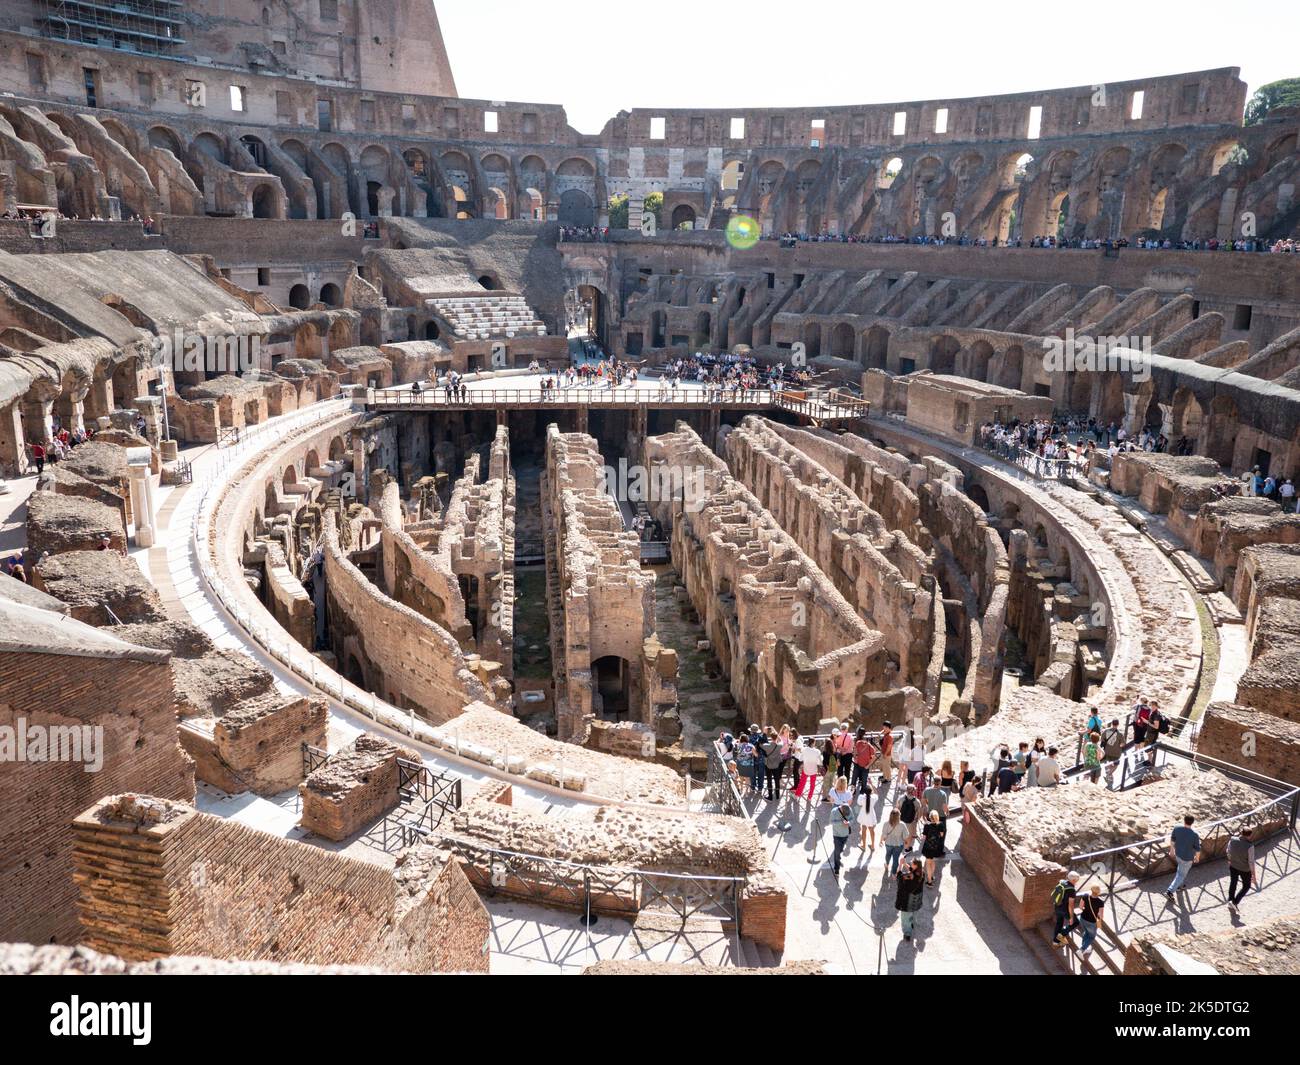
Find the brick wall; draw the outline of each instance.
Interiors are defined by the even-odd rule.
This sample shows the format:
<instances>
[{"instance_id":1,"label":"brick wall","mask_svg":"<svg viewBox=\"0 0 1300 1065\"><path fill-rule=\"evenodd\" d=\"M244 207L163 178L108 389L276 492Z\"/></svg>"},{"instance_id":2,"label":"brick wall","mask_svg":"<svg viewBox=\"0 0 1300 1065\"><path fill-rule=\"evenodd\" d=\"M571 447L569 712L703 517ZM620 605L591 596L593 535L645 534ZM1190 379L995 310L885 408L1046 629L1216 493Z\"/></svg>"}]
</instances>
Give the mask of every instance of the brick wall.
<instances>
[{"instance_id":1,"label":"brick wall","mask_svg":"<svg viewBox=\"0 0 1300 1065\"><path fill-rule=\"evenodd\" d=\"M303 779L302 744L324 748L327 742L328 712L323 700L300 698L282 702L275 699L254 702L210 723L202 721L181 723L180 740L187 753L195 760L197 778L233 794L248 791L271 796L295 786Z\"/></svg>"},{"instance_id":2,"label":"brick wall","mask_svg":"<svg viewBox=\"0 0 1300 1065\"><path fill-rule=\"evenodd\" d=\"M346 748L333 754L303 781L299 788L302 801L301 825L305 829L335 841L345 840L398 805L398 758L420 763L419 754L365 732Z\"/></svg>"},{"instance_id":3,"label":"brick wall","mask_svg":"<svg viewBox=\"0 0 1300 1065\"><path fill-rule=\"evenodd\" d=\"M87 946L132 960L171 955L204 955L219 959L369 965L414 972L487 970L488 915L456 863L434 848L422 845L403 854L396 871L274 836L173 803L141 796L106 798L76 819L76 883L80 893L78 907Z\"/></svg>"},{"instance_id":4,"label":"brick wall","mask_svg":"<svg viewBox=\"0 0 1300 1065\"><path fill-rule=\"evenodd\" d=\"M1219 760L1238 765L1291 784L1300 784L1300 723L1257 711L1247 707L1222 702L1209 704L1203 717L1196 743L1197 751Z\"/></svg>"},{"instance_id":5,"label":"brick wall","mask_svg":"<svg viewBox=\"0 0 1300 1065\"><path fill-rule=\"evenodd\" d=\"M169 798L191 800L194 795L194 768L177 741L170 668L165 653L145 652L157 660L105 659L44 654L0 653L0 725L15 727L20 716L30 725L103 726L101 770L87 773L81 763L0 761L0 940L74 943L78 936L72 868L72 818L103 796L137 789Z\"/></svg>"}]
</instances>

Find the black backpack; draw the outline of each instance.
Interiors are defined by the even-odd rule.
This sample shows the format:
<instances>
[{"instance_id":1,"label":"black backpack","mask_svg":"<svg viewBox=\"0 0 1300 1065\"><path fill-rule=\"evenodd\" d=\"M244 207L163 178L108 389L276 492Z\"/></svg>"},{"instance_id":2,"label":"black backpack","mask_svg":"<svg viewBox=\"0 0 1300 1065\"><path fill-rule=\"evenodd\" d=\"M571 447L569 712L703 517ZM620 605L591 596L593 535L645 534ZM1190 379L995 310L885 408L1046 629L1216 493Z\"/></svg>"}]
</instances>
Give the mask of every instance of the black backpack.
<instances>
[{"instance_id":1,"label":"black backpack","mask_svg":"<svg viewBox=\"0 0 1300 1065\"><path fill-rule=\"evenodd\" d=\"M917 808L915 800L911 796L904 798L900 806L900 817L903 822L910 823L916 819Z\"/></svg>"}]
</instances>

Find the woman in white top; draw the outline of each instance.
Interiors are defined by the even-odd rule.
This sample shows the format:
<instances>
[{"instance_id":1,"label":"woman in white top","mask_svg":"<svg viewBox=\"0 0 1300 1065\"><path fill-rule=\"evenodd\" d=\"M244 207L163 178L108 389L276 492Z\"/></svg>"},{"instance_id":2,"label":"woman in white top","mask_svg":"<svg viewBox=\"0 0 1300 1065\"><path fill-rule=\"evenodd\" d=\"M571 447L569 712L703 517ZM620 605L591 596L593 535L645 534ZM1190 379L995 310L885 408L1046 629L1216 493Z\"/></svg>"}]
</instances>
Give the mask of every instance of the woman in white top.
<instances>
[{"instance_id":1,"label":"woman in white top","mask_svg":"<svg viewBox=\"0 0 1300 1065\"><path fill-rule=\"evenodd\" d=\"M865 785L859 797L860 812L858 820L860 831L860 845L865 852L868 846L873 853L876 846L875 829L877 821L872 789Z\"/></svg>"},{"instance_id":2,"label":"woman in white top","mask_svg":"<svg viewBox=\"0 0 1300 1065\"><path fill-rule=\"evenodd\" d=\"M852 803L853 795L846 776L840 775L835 778L835 782L830 792L829 797L833 807Z\"/></svg>"}]
</instances>

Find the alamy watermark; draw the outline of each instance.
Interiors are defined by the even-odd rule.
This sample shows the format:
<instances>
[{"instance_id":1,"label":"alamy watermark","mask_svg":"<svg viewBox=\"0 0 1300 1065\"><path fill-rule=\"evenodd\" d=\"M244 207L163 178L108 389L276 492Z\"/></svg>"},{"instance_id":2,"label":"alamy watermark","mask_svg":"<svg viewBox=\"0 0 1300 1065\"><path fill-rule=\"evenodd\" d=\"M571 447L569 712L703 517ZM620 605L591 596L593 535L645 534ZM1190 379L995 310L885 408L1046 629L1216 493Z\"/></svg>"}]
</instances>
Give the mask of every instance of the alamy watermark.
<instances>
[{"instance_id":1,"label":"alamy watermark","mask_svg":"<svg viewBox=\"0 0 1300 1065\"><path fill-rule=\"evenodd\" d=\"M1143 383L1151 376L1152 336L1103 336L1077 335L1071 326L1062 337L1044 337L1044 369L1050 372L1115 372L1131 374L1134 381Z\"/></svg>"},{"instance_id":2,"label":"alamy watermark","mask_svg":"<svg viewBox=\"0 0 1300 1065\"><path fill-rule=\"evenodd\" d=\"M152 366L159 368L168 368L174 372L208 372L220 374L242 375L259 370L262 339L260 335L232 334L221 335L184 332L178 328L154 338L151 353Z\"/></svg>"},{"instance_id":3,"label":"alamy watermark","mask_svg":"<svg viewBox=\"0 0 1300 1065\"><path fill-rule=\"evenodd\" d=\"M703 509L706 497L708 468L661 464L648 468L620 459L616 468L607 465L602 468L602 490L621 502L636 503L668 502L682 499L686 513L696 513Z\"/></svg>"},{"instance_id":4,"label":"alamy watermark","mask_svg":"<svg viewBox=\"0 0 1300 1065\"><path fill-rule=\"evenodd\" d=\"M21 763L80 763L84 772L98 773L103 767L103 726L77 725L46 725L30 723L26 717L17 716L12 724L0 724L0 763L16 762Z\"/></svg>"}]
</instances>

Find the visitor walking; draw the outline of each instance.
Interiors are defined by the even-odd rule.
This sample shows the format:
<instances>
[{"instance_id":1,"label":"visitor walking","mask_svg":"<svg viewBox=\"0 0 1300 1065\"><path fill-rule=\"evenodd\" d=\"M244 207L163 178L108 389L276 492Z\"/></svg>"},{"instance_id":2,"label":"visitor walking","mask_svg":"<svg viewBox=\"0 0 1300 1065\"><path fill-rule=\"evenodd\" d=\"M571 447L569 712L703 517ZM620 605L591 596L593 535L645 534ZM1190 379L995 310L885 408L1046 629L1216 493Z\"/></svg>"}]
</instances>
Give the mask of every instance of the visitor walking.
<instances>
[{"instance_id":1,"label":"visitor walking","mask_svg":"<svg viewBox=\"0 0 1300 1065\"><path fill-rule=\"evenodd\" d=\"M902 867L897 875L897 886L895 906L901 917L901 925L906 943L913 939L915 925L915 915L921 909L924 886L924 876L919 859L914 859Z\"/></svg>"},{"instance_id":2,"label":"visitor walking","mask_svg":"<svg viewBox=\"0 0 1300 1065\"><path fill-rule=\"evenodd\" d=\"M945 856L946 821L937 810L932 810L928 816L928 822L924 828L924 838L922 846L922 854L925 859L925 869L926 883L932 885L934 881L935 865L936 861Z\"/></svg>"},{"instance_id":3,"label":"visitor walking","mask_svg":"<svg viewBox=\"0 0 1300 1065\"><path fill-rule=\"evenodd\" d=\"M1100 737L1106 782L1108 787L1113 787L1115 771L1123 752L1124 742L1123 733L1118 719L1113 719L1109 725L1103 730Z\"/></svg>"},{"instance_id":4,"label":"visitor walking","mask_svg":"<svg viewBox=\"0 0 1300 1065\"><path fill-rule=\"evenodd\" d=\"M1249 827L1241 829L1239 833L1230 838L1227 848L1227 856L1229 864L1229 884L1228 897L1230 909L1236 914L1240 903L1253 885L1256 856L1252 831Z\"/></svg>"},{"instance_id":5,"label":"visitor walking","mask_svg":"<svg viewBox=\"0 0 1300 1065\"><path fill-rule=\"evenodd\" d=\"M843 851L849 844L854 825L854 814L851 802L838 804L834 807L831 815L832 853L829 865L833 876L838 877L841 871Z\"/></svg>"},{"instance_id":6,"label":"visitor walking","mask_svg":"<svg viewBox=\"0 0 1300 1065\"><path fill-rule=\"evenodd\" d=\"M1080 945L1080 954L1087 958L1091 951L1103 913L1105 901L1099 884L1093 884L1089 890L1089 894L1083 897L1080 904L1078 922L1083 933Z\"/></svg>"},{"instance_id":7,"label":"visitor walking","mask_svg":"<svg viewBox=\"0 0 1300 1065\"><path fill-rule=\"evenodd\" d=\"M1075 915L1077 900L1077 885L1081 875L1076 871L1072 871L1054 887L1051 897L1055 919L1053 935L1053 942L1061 947L1067 944L1069 933L1077 927L1079 922Z\"/></svg>"},{"instance_id":8,"label":"visitor walking","mask_svg":"<svg viewBox=\"0 0 1300 1065\"><path fill-rule=\"evenodd\" d=\"M816 795L816 783L821 770L823 754L813 743L805 743L800 751L799 758L801 769L800 779L795 792L796 797L803 797L806 785L807 793L806 797L810 805L814 802Z\"/></svg>"},{"instance_id":9,"label":"visitor walking","mask_svg":"<svg viewBox=\"0 0 1300 1065\"><path fill-rule=\"evenodd\" d=\"M892 876L897 873L900 859L905 848L908 835L908 827L903 823L898 809L891 809L887 823L882 832L882 841L885 848L885 857L886 875Z\"/></svg>"},{"instance_id":10,"label":"visitor walking","mask_svg":"<svg viewBox=\"0 0 1300 1065\"><path fill-rule=\"evenodd\" d=\"M855 791L870 791L869 780L869 771L877 756L877 749L867 737L866 727L859 727L855 737L852 763L853 767L853 775L852 780Z\"/></svg>"},{"instance_id":11,"label":"visitor walking","mask_svg":"<svg viewBox=\"0 0 1300 1065\"><path fill-rule=\"evenodd\" d=\"M1167 899L1172 900L1176 892L1183 888L1187 877L1201 849L1201 839L1192 827L1195 818L1189 814L1184 816L1182 825L1173 829L1170 838L1171 842L1170 853L1176 865L1176 874L1165 892Z\"/></svg>"},{"instance_id":12,"label":"visitor walking","mask_svg":"<svg viewBox=\"0 0 1300 1065\"><path fill-rule=\"evenodd\" d=\"M859 809L858 820L860 831L860 846L863 850L865 856L869 861L868 845L871 853L876 849L875 828L878 822L873 800L873 790L869 785L865 785L858 795Z\"/></svg>"},{"instance_id":13,"label":"visitor walking","mask_svg":"<svg viewBox=\"0 0 1300 1065\"><path fill-rule=\"evenodd\" d=\"M900 797L897 807L901 820L907 828L906 846L909 852L912 848L916 837L916 828L920 813L920 805L917 799L915 786L909 784L905 794Z\"/></svg>"}]
</instances>

